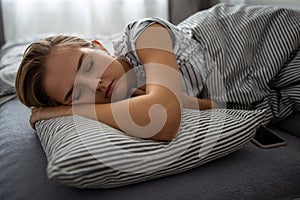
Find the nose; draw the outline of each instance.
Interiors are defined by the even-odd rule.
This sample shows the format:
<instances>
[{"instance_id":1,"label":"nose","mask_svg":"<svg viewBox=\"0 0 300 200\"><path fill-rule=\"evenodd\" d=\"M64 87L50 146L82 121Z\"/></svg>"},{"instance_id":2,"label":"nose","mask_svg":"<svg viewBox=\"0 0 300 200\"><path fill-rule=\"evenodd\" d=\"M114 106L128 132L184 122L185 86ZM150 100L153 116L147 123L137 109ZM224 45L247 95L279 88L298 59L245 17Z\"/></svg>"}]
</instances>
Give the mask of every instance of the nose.
<instances>
[{"instance_id":1,"label":"nose","mask_svg":"<svg viewBox=\"0 0 300 200\"><path fill-rule=\"evenodd\" d=\"M99 92L105 93L107 88L102 79L101 78L97 78L82 76L78 76L76 80L76 86L80 87L86 91L86 92L89 91L94 93L98 91Z\"/></svg>"}]
</instances>

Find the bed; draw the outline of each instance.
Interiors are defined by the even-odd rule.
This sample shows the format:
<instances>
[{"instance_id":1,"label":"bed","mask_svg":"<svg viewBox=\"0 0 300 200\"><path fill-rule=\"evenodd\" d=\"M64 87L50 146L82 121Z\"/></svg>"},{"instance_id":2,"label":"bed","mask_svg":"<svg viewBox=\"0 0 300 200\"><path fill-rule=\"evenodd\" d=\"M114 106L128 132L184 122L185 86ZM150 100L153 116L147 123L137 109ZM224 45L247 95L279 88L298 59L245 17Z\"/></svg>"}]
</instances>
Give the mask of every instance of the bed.
<instances>
[{"instance_id":1,"label":"bed","mask_svg":"<svg viewBox=\"0 0 300 200\"><path fill-rule=\"evenodd\" d=\"M170 199L174 200L179 199L189 200L200 199L295 199L300 197L300 124L300 113L294 113L284 120L274 124L271 128L288 142L286 146L270 149L262 149L249 142L239 149L223 157L186 171L167 176L119 187L104 189L80 189L59 184L48 179L46 170L47 166L47 158L38 136L28 123L30 110L21 104L12 91L6 90L5 94L1 93L0 122L0 185L0 199L134 199ZM1 58L0 69L1 76L13 76L26 46L32 41L43 36L39 35L35 37L9 41L2 47L0 54ZM96 35L92 36L100 39L109 45L112 40L120 35Z\"/></svg>"}]
</instances>

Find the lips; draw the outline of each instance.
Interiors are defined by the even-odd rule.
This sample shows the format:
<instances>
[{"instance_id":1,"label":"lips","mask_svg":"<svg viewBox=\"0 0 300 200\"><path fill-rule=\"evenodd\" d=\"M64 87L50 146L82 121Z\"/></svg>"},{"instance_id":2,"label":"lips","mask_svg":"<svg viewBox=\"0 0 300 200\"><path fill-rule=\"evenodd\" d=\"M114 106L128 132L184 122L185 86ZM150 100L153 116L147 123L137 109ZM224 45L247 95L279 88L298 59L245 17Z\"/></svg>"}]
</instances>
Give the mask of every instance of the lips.
<instances>
[{"instance_id":1,"label":"lips","mask_svg":"<svg viewBox=\"0 0 300 200\"><path fill-rule=\"evenodd\" d=\"M114 80L112 81L111 82L108 86L105 94L105 99L107 99L107 98L112 96L113 88L114 90L113 84Z\"/></svg>"}]
</instances>

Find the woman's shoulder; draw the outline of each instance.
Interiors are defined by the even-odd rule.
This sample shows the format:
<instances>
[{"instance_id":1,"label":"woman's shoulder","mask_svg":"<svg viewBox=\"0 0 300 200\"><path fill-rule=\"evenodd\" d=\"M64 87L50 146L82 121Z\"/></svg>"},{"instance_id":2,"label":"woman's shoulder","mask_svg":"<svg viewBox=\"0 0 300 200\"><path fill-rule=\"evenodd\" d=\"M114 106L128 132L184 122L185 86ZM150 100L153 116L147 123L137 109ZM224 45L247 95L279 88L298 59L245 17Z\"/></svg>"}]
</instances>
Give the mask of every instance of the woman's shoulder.
<instances>
[{"instance_id":1,"label":"woman's shoulder","mask_svg":"<svg viewBox=\"0 0 300 200\"><path fill-rule=\"evenodd\" d=\"M137 39L141 34L144 31L151 26L154 27L151 25L157 24L165 28L169 32L173 42L175 44L178 39L180 42L183 37L191 37L187 33L182 31L181 28L171 23L168 20L160 18L155 17L151 18L142 18L131 22L127 24L127 25L122 36L115 44L116 44L120 45L121 43L130 47L134 48L129 50L135 50L135 46Z\"/></svg>"},{"instance_id":2,"label":"woman's shoulder","mask_svg":"<svg viewBox=\"0 0 300 200\"><path fill-rule=\"evenodd\" d=\"M115 53L119 55L126 53L129 51L134 51L137 38L141 35L141 33L152 25L157 23L158 24L166 28L170 32L172 37L174 37L174 32L176 32L177 27L168 21L164 19L154 17L152 18L143 18L130 22L127 24L123 33L122 36L113 42Z\"/></svg>"}]
</instances>

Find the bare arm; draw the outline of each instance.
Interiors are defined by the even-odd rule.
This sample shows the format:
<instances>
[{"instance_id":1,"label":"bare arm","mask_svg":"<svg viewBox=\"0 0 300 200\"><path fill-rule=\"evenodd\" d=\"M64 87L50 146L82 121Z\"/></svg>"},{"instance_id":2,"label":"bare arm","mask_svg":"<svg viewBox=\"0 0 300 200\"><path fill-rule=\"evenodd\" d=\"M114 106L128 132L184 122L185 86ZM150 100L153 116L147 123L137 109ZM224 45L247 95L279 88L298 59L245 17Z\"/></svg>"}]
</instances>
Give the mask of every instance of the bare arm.
<instances>
[{"instance_id":1,"label":"bare arm","mask_svg":"<svg viewBox=\"0 0 300 200\"><path fill-rule=\"evenodd\" d=\"M36 121L42 119L46 119L54 117L76 114L92 119L101 121L130 135L143 138L148 138L160 140L170 140L175 136L180 126L181 118L181 101L182 95L180 75L178 72L178 68L174 54L173 54L171 37L168 31L160 25L154 23L140 35L137 41L137 54L145 67L147 78L145 95L135 97L110 104L85 104L69 106L62 106L55 108L42 108L34 110L31 119L32 125Z\"/></svg>"}]
</instances>

